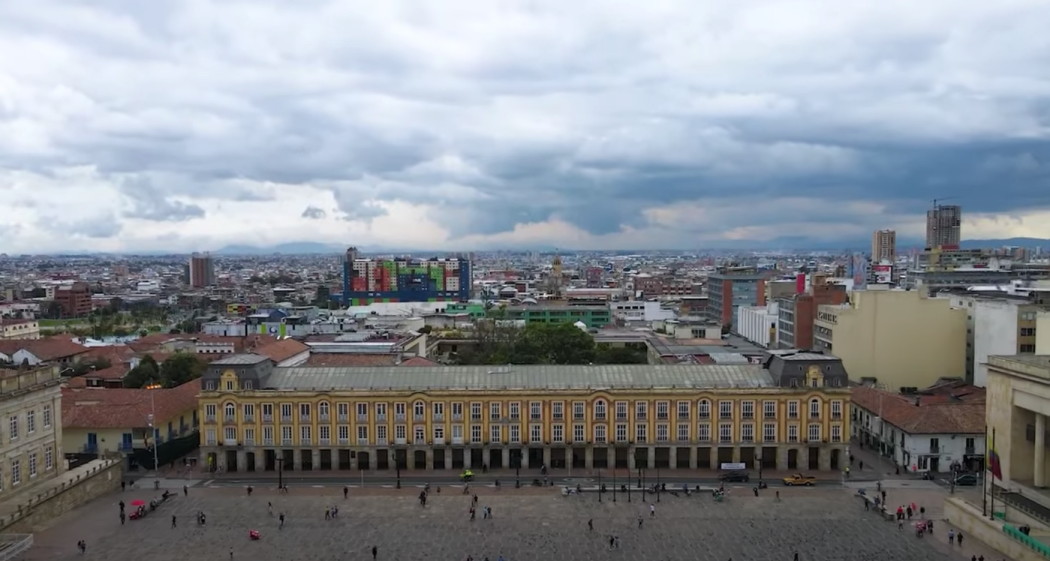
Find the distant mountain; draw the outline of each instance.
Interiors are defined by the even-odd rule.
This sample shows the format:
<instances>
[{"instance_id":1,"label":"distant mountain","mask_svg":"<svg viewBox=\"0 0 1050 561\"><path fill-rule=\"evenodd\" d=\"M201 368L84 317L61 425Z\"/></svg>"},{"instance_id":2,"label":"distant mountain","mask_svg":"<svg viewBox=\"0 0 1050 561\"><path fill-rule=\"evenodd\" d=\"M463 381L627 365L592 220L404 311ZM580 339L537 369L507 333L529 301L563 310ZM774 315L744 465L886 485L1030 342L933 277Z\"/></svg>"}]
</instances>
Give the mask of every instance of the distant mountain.
<instances>
[{"instance_id":1,"label":"distant mountain","mask_svg":"<svg viewBox=\"0 0 1050 561\"><path fill-rule=\"evenodd\" d=\"M1031 248L1039 247L1050 248L1050 239L1046 239L1022 237L1017 238L997 239L975 240L963 240L960 245L963 249L999 248L1005 246Z\"/></svg>"},{"instance_id":2,"label":"distant mountain","mask_svg":"<svg viewBox=\"0 0 1050 561\"><path fill-rule=\"evenodd\" d=\"M212 252L219 255L270 255L275 254L298 255L341 254L346 250L346 246L309 242L292 242L269 246L229 245Z\"/></svg>"}]
</instances>

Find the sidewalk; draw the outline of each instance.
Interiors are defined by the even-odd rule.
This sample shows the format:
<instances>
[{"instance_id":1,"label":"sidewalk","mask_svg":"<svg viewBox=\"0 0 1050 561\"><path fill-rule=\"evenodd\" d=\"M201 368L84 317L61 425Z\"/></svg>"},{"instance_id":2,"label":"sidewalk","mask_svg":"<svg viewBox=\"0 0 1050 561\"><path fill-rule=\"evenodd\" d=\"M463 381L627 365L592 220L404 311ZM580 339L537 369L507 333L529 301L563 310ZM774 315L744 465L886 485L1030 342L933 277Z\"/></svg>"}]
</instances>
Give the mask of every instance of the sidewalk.
<instances>
[{"instance_id":1,"label":"sidewalk","mask_svg":"<svg viewBox=\"0 0 1050 561\"><path fill-rule=\"evenodd\" d=\"M365 479L396 479L399 471L392 469L382 470L326 470L296 471L285 469L283 473L284 477L307 479L313 478L324 479L340 478L359 479L364 474ZM612 478L614 473L617 478L636 480L639 476L639 470L629 470L625 468L616 469L548 469L548 479L583 479ZM690 480L717 480L722 471L717 470L670 469L642 469L641 476L648 482L655 482L658 478L677 481ZM277 477L277 471L242 471L217 474L198 469L188 473L178 472L170 475L161 470L162 477L174 479L186 477L194 479L265 479ZM399 472L401 479L424 480L438 478L458 478L463 469L425 470L403 469ZM506 468L484 470L472 469L476 479L512 479L519 475L518 470ZM812 475L825 482L843 480L843 473L836 471L804 470L800 473ZM761 478L767 482L776 482L800 471L763 469ZM543 479L539 468L520 469L520 478ZM758 470L748 470L752 482L760 480ZM145 472L151 477L153 472Z\"/></svg>"}]
</instances>

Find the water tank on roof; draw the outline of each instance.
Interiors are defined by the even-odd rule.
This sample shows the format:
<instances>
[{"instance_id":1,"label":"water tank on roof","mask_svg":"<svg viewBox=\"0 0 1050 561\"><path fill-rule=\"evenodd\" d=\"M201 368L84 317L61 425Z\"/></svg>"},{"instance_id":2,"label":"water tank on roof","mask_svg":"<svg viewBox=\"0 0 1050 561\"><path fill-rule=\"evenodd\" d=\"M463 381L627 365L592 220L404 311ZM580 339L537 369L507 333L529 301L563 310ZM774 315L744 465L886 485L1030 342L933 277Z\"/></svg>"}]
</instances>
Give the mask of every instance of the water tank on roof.
<instances>
[{"instance_id":1,"label":"water tank on roof","mask_svg":"<svg viewBox=\"0 0 1050 561\"><path fill-rule=\"evenodd\" d=\"M588 327L585 323L581 321L577 321L574 325L575 327L580 329L584 331L584 332L588 332Z\"/></svg>"}]
</instances>

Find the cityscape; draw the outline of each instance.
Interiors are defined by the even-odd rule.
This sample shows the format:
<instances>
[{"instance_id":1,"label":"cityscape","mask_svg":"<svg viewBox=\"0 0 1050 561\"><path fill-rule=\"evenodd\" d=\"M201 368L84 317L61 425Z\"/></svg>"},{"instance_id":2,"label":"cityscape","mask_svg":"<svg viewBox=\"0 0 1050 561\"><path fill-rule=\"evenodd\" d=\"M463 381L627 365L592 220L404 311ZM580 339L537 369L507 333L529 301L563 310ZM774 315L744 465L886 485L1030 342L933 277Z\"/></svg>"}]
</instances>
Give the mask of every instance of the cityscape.
<instances>
[{"instance_id":1,"label":"cityscape","mask_svg":"<svg viewBox=\"0 0 1050 561\"><path fill-rule=\"evenodd\" d=\"M830 13L826 21L769 2L721 11L674 1L645 7L510 2L498 7L451 0L441 9L399 1L383 8L316 0L316 5L75 6L63 0L46 0L38 13L19 6L0 7L0 52L25 52L26 61L0 56L0 190L7 204L0 222L0 561L248 556L261 560L429 558L512 561L555 558L875 560L1050 559L1050 234L1046 195L1049 122L1037 110L1050 79L1032 60L1046 60L1037 22L1050 17L1045 5L900 7L899 14L868 1ZM876 38L870 28L898 29L907 11L914 37ZM995 41L1016 40L1012 53L999 53ZM988 51L964 62L956 52Z\"/></svg>"}]
</instances>

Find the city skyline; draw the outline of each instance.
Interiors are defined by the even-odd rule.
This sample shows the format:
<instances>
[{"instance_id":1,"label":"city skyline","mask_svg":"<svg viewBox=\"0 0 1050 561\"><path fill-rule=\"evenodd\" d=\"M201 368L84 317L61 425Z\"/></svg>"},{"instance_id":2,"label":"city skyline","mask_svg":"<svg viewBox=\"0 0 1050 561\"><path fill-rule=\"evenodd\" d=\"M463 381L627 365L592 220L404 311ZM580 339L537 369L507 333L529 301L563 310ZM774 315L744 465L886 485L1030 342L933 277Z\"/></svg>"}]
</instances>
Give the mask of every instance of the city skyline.
<instances>
[{"instance_id":1,"label":"city skyline","mask_svg":"<svg viewBox=\"0 0 1050 561\"><path fill-rule=\"evenodd\" d=\"M963 207L962 239L1049 238L1050 124L1046 115L1047 53L1039 23L1050 18L1050 5L1034 0L993 4L858 2L830 13L814 1L707 7L676 0L642 4L508 2L495 5L449 0L438 7L391 1L380 5L328 2L252 4L155 2L137 8L48 0L0 6L0 188L11 211L0 216L0 253L214 251L229 245L268 246L288 242L452 250L567 246L579 249L714 248L789 238L799 244L846 240L862 248L875 230L892 229L899 242L922 238L934 199Z\"/></svg>"}]
</instances>

